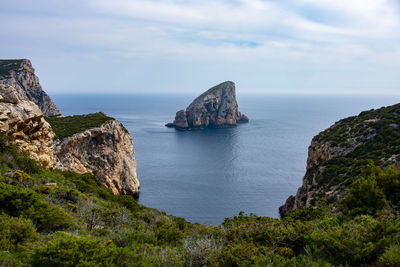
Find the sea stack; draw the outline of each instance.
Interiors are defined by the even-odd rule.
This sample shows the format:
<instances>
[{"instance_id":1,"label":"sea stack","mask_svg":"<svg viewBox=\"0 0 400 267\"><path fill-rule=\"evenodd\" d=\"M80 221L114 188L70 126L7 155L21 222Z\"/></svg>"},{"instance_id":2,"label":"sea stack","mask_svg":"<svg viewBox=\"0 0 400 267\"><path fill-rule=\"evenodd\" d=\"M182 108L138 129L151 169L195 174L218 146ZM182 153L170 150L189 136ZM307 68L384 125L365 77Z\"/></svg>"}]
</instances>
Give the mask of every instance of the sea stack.
<instances>
[{"instance_id":1,"label":"sea stack","mask_svg":"<svg viewBox=\"0 0 400 267\"><path fill-rule=\"evenodd\" d=\"M186 130L212 128L224 128L236 126L237 123L248 122L248 117L238 111L238 105L236 99L235 84L229 80L209 89L194 100L185 110L181 110L177 112L173 123L166 124L167 127L173 127L180 130Z\"/></svg>"}]
</instances>

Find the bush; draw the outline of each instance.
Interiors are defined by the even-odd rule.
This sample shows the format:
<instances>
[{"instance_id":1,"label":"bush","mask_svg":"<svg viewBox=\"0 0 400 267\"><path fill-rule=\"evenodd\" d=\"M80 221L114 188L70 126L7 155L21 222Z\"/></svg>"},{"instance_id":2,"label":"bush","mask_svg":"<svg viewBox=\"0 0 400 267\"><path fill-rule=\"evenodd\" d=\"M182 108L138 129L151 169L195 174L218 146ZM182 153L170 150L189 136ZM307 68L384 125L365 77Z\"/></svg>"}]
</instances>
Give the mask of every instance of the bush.
<instances>
[{"instance_id":1,"label":"bush","mask_svg":"<svg viewBox=\"0 0 400 267\"><path fill-rule=\"evenodd\" d=\"M114 118L109 117L105 114L101 112L91 114L83 115L79 115L63 117L47 117L46 119L49 123L55 133L55 139L62 139L66 137L69 137L77 133L80 133L88 129L98 127L109 120L111 120Z\"/></svg>"},{"instance_id":2,"label":"bush","mask_svg":"<svg viewBox=\"0 0 400 267\"><path fill-rule=\"evenodd\" d=\"M37 248L33 256L32 265L35 266L116 266L118 262L118 257L119 251L112 243L104 244L98 239L92 239L88 237L80 237L67 234L62 232L54 233L54 240L50 241L47 245Z\"/></svg>"},{"instance_id":3,"label":"bush","mask_svg":"<svg viewBox=\"0 0 400 267\"><path fill-rule=\"evenodd\" d=\"M390 246L379 259L379 262L385 264L385 265L396 266L400 266L400 245L396 244L391 246Z\"/></svg>"},{"instance_id":4,"label":"bush","mask_svg":"<svg viewBox=\"0 0 400 267\"><path fill-rule=\"evenodd\" d=\"M341 223L339 220L333 218L329 219L327 218L317 225L310 236L309 244L312 246L316 258L324 259L338 265L341 264L345 265L348 264L360 266L360 265L375 262L378 258L393 241L392 238L400 233L400 221L397 220L393 221L383 217L376 219L370 216L362 215L350 221Z\"/></svg>"},{"instance_id":5,"label":"bush","mask_svg":"<svg viewBox=\"0 0 400 267\"><path fill-rule=\"evenodd\" d=\"M32 225L32 222L28 219L12 217L5 214L0 214L0 250L4 250L11 251L16 250L19 246L23 246L30 242L37 240L38 236L35 229Z\"/></svg>"},{"instance_id":6,"label":"bush","mask_svg":"<svg viewBox=\"0 0 400 267\"><path fill-rule=\"evenodd\" d=\"M72 226L72 220L68 213L61 208L53 205L43 200L41 196L34 191L20 188L16 186L8 185L0 183L0 211L14 217L22 216L31 220L40 232L46 232L66 229Z\"/></svg>"}]
</instances>

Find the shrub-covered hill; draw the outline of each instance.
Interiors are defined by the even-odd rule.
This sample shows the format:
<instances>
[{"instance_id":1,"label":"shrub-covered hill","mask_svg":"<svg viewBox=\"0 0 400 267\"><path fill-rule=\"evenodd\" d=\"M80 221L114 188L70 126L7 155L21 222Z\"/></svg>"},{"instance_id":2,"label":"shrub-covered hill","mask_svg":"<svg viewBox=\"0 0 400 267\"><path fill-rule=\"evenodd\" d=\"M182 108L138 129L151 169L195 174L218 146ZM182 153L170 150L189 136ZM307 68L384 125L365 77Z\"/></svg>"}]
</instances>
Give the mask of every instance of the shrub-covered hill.
<instances>
[{"instance_id":1,"label":"shrub-covered hill","mask_svg":"<svg viewBox=\"0 0 400 267\"><path fill-rule=\"evenodd\" d=\"M323 205L327 202L332 203L335 210L340 212L341 203L347 195L352 184L361 177L365 179L367 175L363 173L371 164L384 169L390 166L399 164L400 158L400 104L362 112L357 116L350 117L339 121L313 138L308 152L307 171L303 179L303 185L299 189L296 195L289 197L285 205L280 208L281 217L291 210L307 207ZM397 203L392 203L391 207L397 209Z\"/></svg>"},{"instance_id":2,"label":"shrub-covered hill","mask_svg":"<svg viewBox=\"0 0 400 267\"><path fill-rule=\"evenodd\" d=\"M46 121L50 124L55 134L55 139L62 139L66 137L70 137L76 133L80 133L88 129L89 129L101 126L104 123L110 120L114 120L114 118L107 116L104 112L95 113L83 115L78 115L62 117L46 117Z\"/></svg>"},{"instance_id":3,"label":"shrub-covered hill","mask_svg":"<svg viewBox=\"0 0 400 267\"><path fill-rule=\"evenodd\" d=\"M131 196L113 195L110 190L104 188L92 174L77 174L73 172L45 169L37 162L29 158L15 146L9 144L7 136L0 135L0 266L334 266L345 265L356 266L369 265L400 264L400 221L397 213L388 207L399 200L397 187L400 183L400 170L394 167L382 169L371 164L363 171L365 178L352 185L349 196L357 200L361 194L368 202L353 201L350 197L347 209L351 212L341 215L333 214L325 207L298 210L288 214L283 220L242 214L225 220L221 225L215 227L189 223L182 218L167 215L162 212L139 205ZM377 195L382 200L378 206L370 206Z\"/></svg>"}]
</instances>

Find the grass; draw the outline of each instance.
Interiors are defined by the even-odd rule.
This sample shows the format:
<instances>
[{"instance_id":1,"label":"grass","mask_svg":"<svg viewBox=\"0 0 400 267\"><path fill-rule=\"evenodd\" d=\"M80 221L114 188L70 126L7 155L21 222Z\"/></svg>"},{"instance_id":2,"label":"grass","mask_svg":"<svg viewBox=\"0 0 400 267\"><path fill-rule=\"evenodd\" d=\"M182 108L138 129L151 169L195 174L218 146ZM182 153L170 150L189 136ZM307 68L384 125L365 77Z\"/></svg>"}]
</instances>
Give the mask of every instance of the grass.
<instances>
[{"instance_id":1,"label":"grass","mask_svg":"<svg viewBox=\"0 0 400 267\"><path fill-rule=\"evenodd\" d=\"M50 124L55 134L55 139L62 139L84 131L88 129L95 128L110 120L114 119L101 112L97 113L90 114L84 115L78 115L63 117L46 117L46 119Z\"/></svg>"}]
</instances>

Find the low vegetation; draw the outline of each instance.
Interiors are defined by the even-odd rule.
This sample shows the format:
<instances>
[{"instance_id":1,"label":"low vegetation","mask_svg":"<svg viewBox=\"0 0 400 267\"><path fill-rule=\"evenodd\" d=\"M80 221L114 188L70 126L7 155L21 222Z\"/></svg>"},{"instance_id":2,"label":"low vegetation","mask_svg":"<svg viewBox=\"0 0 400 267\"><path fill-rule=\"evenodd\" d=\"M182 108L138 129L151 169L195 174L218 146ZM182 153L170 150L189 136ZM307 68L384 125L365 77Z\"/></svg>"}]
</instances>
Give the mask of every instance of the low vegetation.
<instances>
[{"instance_id":1,"label":"low vegetation","mask_svg":"<svg viewBox=\"0 0 400 267\"><path fill-rule=\"evenodd\" d=\"M113 118L109 117L105 114L101 112L91 114L83 115L78 115L63 117L46 117L46 121L50 124L55 134L55 139L62 139L66 137L69 137L77 133L80 133L88 129L89 129L101 126L104 123L110 120L113 120Z\"/></svg>"},{"instance_id":2,"label":"low vegetation","mask_svg":"<svg viewBox=\"0 0 400 267\"><path fill-rule=\"evenodd\" d=\"M0 79L10 77L10 71L17 69L18 69L21 64L23 60L21 59L17 59L13 60L0 60Z\"/></svg>"},{"instance_id":3,"label":"low vegetation","mask_svg":"<svg viewBox=\"0 0 400 267\"><path fill-rule=\"evenodd\" d=\"M228 218L219 226L209 226L186 222L183 218L178 218L138 204L132 196L116 196L102 186L92 174L79 174L67 171L48 170L9 143L9 139L2 135L0 139L0 266L215 266L337 266L400 265L400 221L398 216L400 200L400 170L394 166L383 168L375 166L372 160L362 172L361 178L352 183L348 195L340 206L341 213L332 213L330 207L309 208L292 212L282 220L240 213L237 217Z\"/></svg>"}]
</instances>

